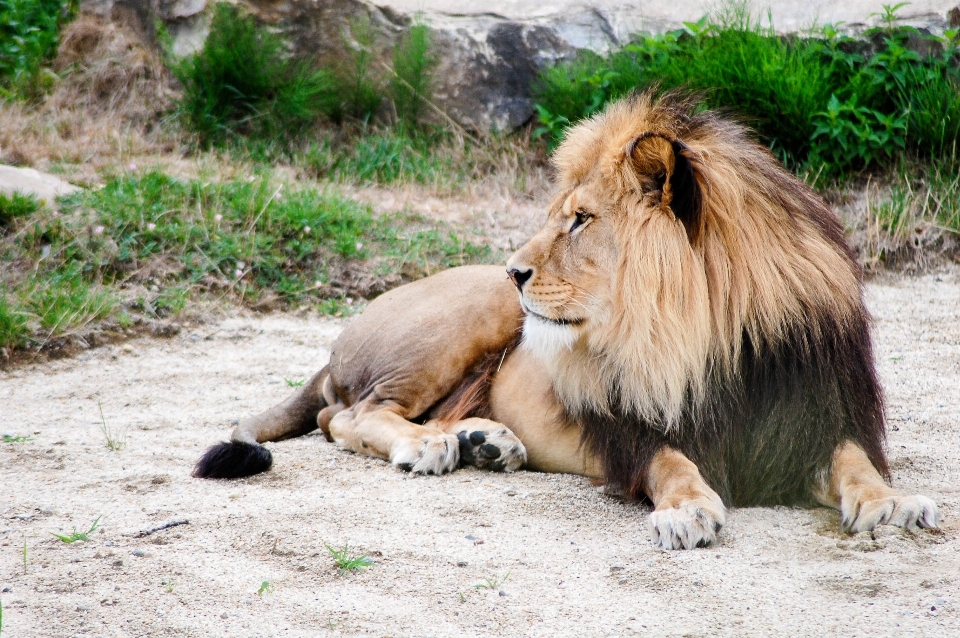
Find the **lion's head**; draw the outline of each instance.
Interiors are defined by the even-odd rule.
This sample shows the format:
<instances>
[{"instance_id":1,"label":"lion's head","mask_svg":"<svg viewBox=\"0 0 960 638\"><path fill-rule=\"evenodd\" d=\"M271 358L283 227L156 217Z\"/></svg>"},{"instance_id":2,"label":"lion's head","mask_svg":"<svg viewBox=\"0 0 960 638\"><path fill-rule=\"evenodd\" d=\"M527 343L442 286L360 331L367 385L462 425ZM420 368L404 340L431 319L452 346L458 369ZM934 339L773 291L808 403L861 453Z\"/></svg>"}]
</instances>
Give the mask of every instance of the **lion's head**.
<instances>
[{"instance_id":1,"label":"lion's head","mask_svg":"<svg viewBox=\"0 0 960 638\"><path fill-rule=\"evenodd\" d=\"M712 112L697 112L695 102L676 95L656 97L648 92L615 103L598 115L570 129L553 159L558 175L558 194L550 205L546 225L508 261L508 270L520 290L525 313L524 342L548 363L558 395L568 408L608 412L625 409L668 430L686 408L702 399L711 379L734 374L742 348L774 343L798 324L814 324L821 315L841 321L862 312L859 269L844 241L840 225L817 195L791 174L741 126Z\"/></svg>"}]
</instances>

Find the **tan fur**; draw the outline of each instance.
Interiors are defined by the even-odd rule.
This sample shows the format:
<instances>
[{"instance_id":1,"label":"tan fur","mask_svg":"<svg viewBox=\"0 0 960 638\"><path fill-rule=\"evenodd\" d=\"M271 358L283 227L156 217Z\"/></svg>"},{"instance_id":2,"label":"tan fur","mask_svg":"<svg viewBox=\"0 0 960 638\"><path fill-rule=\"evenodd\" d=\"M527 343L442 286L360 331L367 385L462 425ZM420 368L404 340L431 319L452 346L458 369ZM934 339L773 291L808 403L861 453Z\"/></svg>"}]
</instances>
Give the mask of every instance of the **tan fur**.
<instances>
[{"instance_id":1,"label":"tan fur","mask_svg":"<svg viewBox=\"0 0 960 638\"><path fill-rule=\"evenodd\" d=\"M777 200L777 179L790 179L772 156L756 146L728 149L726 138L707 129L682 138L696 160L704 197L701 227L691 244L685 229L668 208L673 195L665 188L662 197L651 178L659 172L671 175L674 157L666 140L681 137L682 115L654 103L649 94L638 99L621 101L594 118L572 129L554 156L561 192L552 202L546 226L512 257L508 267L537 269L527 295L532 310L545 309L548 317L585 319L576 329L576 345L553 359L550 372L565 403L605 407L608 387L624 387L630 404L640 414L677 416L686 393L702 394L708 369L727 373L739 354L744 331L758 339L777 338L790 323L806 320L807 308L819 308L838 316L853 314L860 300L860 283L845 257L812 230L786 233L786 227L813 223ZM578 209L593 216L578 246L572 246L568 231ZM657 133L632 147L632 141L652 131Z\"/></svg>"},{"instance_id":2,"label":"tan fur","mask_svg":"<svg viewBox=\"0 0 960 638\"><path fill-rule=\"evenodd\" d=\"M893 489L886 483L873 466L862 449L854 443L847 442L836 449L830 474L826 479L816 498L823 504L840 510L844 528L852 532L869 531L882 524L889 524L912 528L937 526L937 506L928 497L918 495L906 496Z\"/></svg>"},{"instance_id":3,"label":"tan fur","mask_svg":"<svg viewBox=\"0 0 960 638\"><path fill-rule=\"evenodd\" d=\"M745 333L752 343L775 342L795 324L810 325L810 312L841 319L863 313L858 271L838 239L831 245L807 210L830 212L758 145L729 146L743 131L718 118L711 126L688 130L678 101L658 103L646 95L614 104L602 114L571 129L554 158L560 181L544 227L508 261L508 271L521 290L519 305L515 290L499 267L470 267L450 270L384 294L346 328L333 347L326 377L321 373L298 395L240 428L243 440L273 440L300 427L294 418L305 404L316 405L319 425L341 446L419 473L444 473L465 462L511 470L525 462L533 469L601 476L601 461L581 443L581 426L567 420L581 406L612 415L611 396L641 416L666 415L659 423L665 430L675 426L685 401L703 395L708 379L734 375ZM692 461L671 446L656 450L639 481L656 508L650 518L651 538L664 548L690 548L714 542L725 519L725 506ZM861 447L847 442L838 449L817 498L842 510L851 529L868 529L879 523L936 525L936 506L925 497L903 497L887 487ZM694 164L702 197L697 218L681 218L684 192L675 192L672 179L681 160ZM498 451L498 458L479 456L484 449L474 438ZM524 347L513 349L523 325ZM489 413L467 415L486 404Z\"/></svg>"}]
</instances>

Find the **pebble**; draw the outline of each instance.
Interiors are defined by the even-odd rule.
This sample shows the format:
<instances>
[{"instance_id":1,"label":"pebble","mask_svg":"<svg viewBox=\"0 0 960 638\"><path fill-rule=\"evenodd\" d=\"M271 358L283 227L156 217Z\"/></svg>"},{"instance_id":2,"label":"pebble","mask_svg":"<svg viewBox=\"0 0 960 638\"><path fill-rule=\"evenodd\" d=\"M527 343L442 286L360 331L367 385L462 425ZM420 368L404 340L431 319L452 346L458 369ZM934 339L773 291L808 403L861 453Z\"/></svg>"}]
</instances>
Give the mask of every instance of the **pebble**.
<instances>
[{"instance_id":1,"label":"pebble","mask_svg":"<svg viewBox=\"0 0 960 638\"><path fill-rule=\"evenodd\" d=\"M141 557L145 557L147 555L145 551L140 549L134 549L132 553L133 556Z\"/></svg>"},{"instance_id":2,"label":"pebble","mask_svg":"<svg viewBox=\"0 0 960 638\"><path fill-rule=\"evenodd\" d=\"M511 489L506 491L506 495L510 496L514 496L518 493L514 490Z\"/></svg>"}]
</instances>

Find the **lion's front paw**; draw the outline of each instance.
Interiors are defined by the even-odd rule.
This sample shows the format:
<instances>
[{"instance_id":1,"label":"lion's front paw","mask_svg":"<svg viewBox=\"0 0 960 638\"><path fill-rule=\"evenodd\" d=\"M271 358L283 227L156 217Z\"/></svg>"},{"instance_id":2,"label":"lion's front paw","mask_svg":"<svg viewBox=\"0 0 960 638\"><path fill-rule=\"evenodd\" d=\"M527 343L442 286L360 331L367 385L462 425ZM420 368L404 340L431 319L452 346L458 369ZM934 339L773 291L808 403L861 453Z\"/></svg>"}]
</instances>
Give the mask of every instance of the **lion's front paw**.
<instances>
[{"instance_id":1,"label":"lion's front paw","mask_svg":"<svg viewBox=\"0 0 960 638\"><path fill-rule=\"evenodd\" d=\"M418 474L433 474L438 475L455 470L459 461L459 444L456 436L438 431L434 433L426 433L417 438L412 438L401 441L393 448L390 461L395 467Z\"/></svg>"},{"instance_id":2,"label":"lion's front paw","mask_svg":"<svg viewBox=\"0 0 960 638\"><path fill-rule=\"evenodd\" d=\"M891 495L880 498L854 502L849 505L844 503L841 508L844 529L854 533L873 530L879 525L885 524L897 526L909 529L937 527L938 510L936 505L930 498L919 495L906 496L902 495Z\"/></svg>"},{"instance_id":3,"label":"lion's front paw","mask_svg":"<svg viewBox=\"0 0 960 638\"><path fill-rule=\"evenodd\" d=\"M707 546L716 542L718 534L725 521L725 513L723 508L707 498L702 497L681 502L678 506L655 511L650 514L649 527L653 545L669 550L678 549L689 549Z\"/></svg>"},{"instance_id":4,"label":"lion's front paw","mask_svg":"<svg viewBox=\"0 0 960 638\"><path fill-rule=\"evenodd\" d=\"M504 471L511 472L520 468L527 460L526 450L522 442L507 428L496 422L485 419L474 418L465 420L459 424L456 430L460 452L461 464L469 464L494 471Z\"/></svg>"}]
</instances>

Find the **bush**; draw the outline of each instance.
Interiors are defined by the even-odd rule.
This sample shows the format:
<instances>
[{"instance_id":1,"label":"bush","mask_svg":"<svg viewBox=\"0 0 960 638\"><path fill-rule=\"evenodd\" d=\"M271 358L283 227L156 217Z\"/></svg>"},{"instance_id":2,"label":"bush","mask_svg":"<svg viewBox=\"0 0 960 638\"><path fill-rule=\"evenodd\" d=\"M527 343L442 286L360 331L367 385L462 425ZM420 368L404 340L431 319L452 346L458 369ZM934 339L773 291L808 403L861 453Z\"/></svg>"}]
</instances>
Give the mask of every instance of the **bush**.
<instances>
[{"instance_id":1,"label":"bush","mask_svg":"<svg viewBox=\"0 0 960 638\"><path fill-rule=\"evenodd\" d=\"M422 24L415 24L399 41L393 52L393 70L395 74L391 81L391 93L397 116L399 120L413 126L419 124L430 96L432 80L432 71L436 64L436 59L431 52L431 36L429 28Z\"/></svg>"},{"instance_id":2,"label":"bush","mask_svg":"<svg viewBox=\"0 0 960 638\"><path fill-rule=\"evenodd\" d=\"M313 122L322 114L331 114L337 107L337 87L330 72L313 68L304 63L290 60L285 53L285 44L282 39L256 23L253 16L244 14L237 6L219 2L215 7L209 35L202 50L196 55L176 65L174 70L184 86L184 93L179 108L190 127L198 134L203 147L240 135L275 137L298 132L300 128Z\"/></svg>"},{"instance_id":3,"label":"bush","mask_svg":"<svg viewBox=\"0 0 960 638\"><path fill-rule=\"evenodd\" d=\"M29 216L41 208L41 204L39 200L32 195L25 195L15 191L9 195L0 191L0 229L11 226L16 218Z\"/></svg>"},{"instance_id":4,"label":"bush","mask_svg":"<svg viewBox=\"0 0 960 638\"><path fill-rule=\"evenodd\" d=\"M55 57L58 45L60 28L77 14L80 0L0 0L0 95L9 98L31 98L37 96L57 77L43 65Z\"/></svg>"},{"instance_id":5,"label":"bush","mask_svg":"<svg viewBox=\"0 0 960 638\"><path fill-rule=\"evenodd\" d=\"M542 73L535 90L541 126L537 132L548 136L554 145L568 125L599 110L606 103L642 86L659 85L666 89L682 87L703 94L705 106L724 109L742 117L785 163L797 169L824 164L828 172L840 173L886 163L906 148L925 156L951 149L960 134L960 74L952 62L957 53L952 31L932 44L943 52L925 57L907 47L907 40L922 37L917 30L892 26L896 16L888 11L887 26L866 33L873 45L842 36L827 24L815 37L779 37L771 26L752 21L745 4L735 2L711 17L685 25L685 29L651 37L640 38L606 57L587 53L577 60L551 68Z\"/></svg>"}]
</instances>

